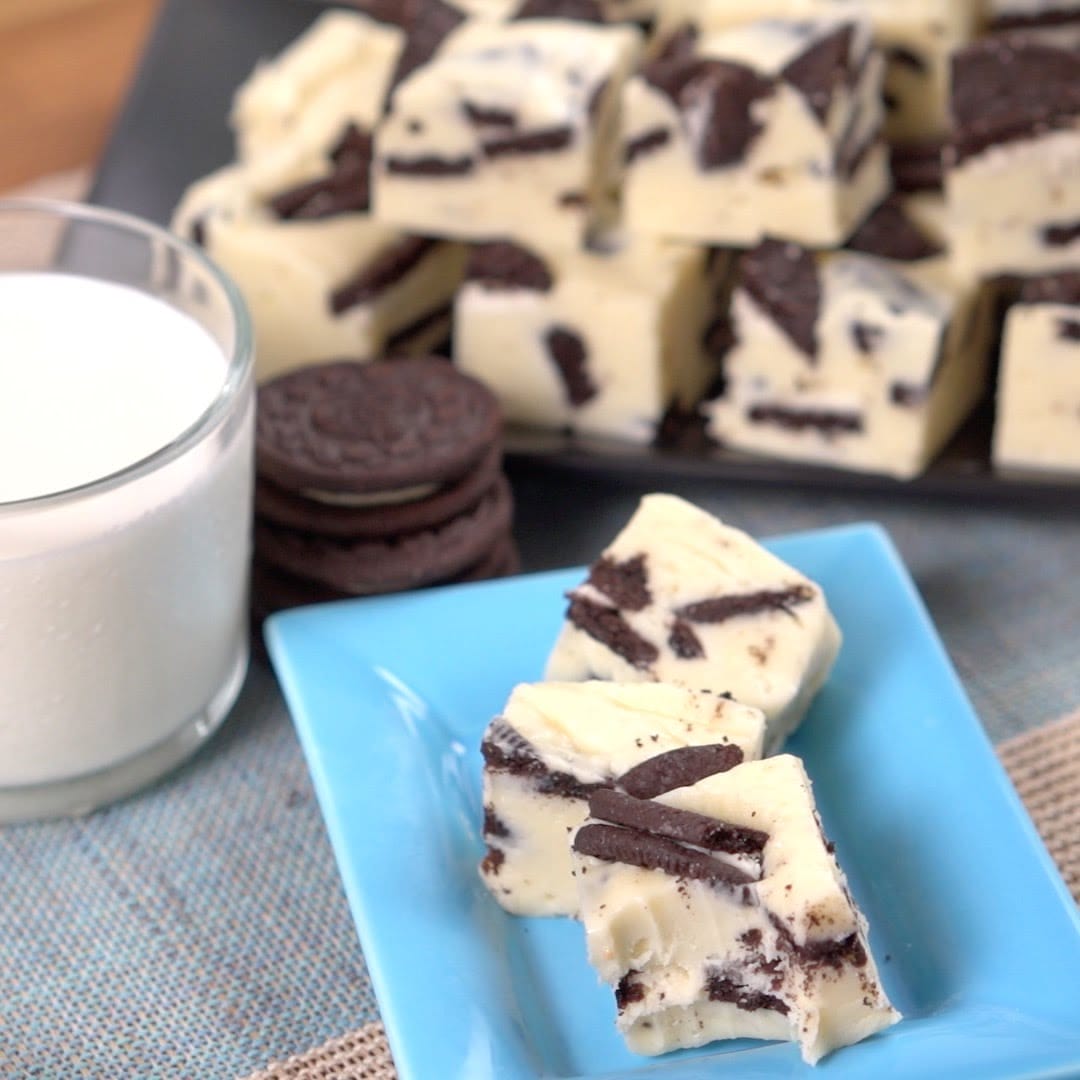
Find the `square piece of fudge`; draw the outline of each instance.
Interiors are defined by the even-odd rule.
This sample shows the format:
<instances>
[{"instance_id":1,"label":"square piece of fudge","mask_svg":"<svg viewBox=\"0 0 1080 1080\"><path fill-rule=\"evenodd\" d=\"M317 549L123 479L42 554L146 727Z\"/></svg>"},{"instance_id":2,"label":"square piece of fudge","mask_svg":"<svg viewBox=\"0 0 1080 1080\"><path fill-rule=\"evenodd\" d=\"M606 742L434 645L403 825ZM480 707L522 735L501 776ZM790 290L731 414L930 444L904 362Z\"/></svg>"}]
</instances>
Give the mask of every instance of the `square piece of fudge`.
<instances>
[{"instance_id":1,"label":"square piece of fudge","mask_svg":"<svg viewBox=\"0 0 1080 1080\"><path fill-rule=\"evenodd\" d=\"M521 684L513 691L501 715L490 724L482 740L485 856L479 869L484 883L501 906L517 915L576 915L579 899L571 872L569 835L586 819L588 794L602 787L614 787L647 797L761 757L765 724L762 712L711 693L662 683L619 684L599 682L566 683Z\"/></svg>"},{"instance_id":2,"label":"square piece of fudge","mask_svg":"<svg viewBox=\"0 0 1080 1080\"><path fill-rule=\"evenodd\" d=\"M676 242L613 233L578 248L531 247L499 242L473 248L455 306L453 356L462 369L485 382L500 398L508 422L652 443L663 415L673 405L689 406L699 398L717 372L704 339L731 261L727 255Z\"/></svg>"},{"instance_id":3,"label":"square piece of fudge","mask_svg":"<svg viewBox=\"0 0 1080 1080\"><path fill-rule=\"evenodd\" d=\"M1080 270L1024 280L1016 302L1008 309L1003 333L992 456L996 467L1080 471Z\"/></svg>"},{"instance_id":4,"label":"square piece of fudge","mask_svg":"<svg viewBox=\"0 0 1080 1080\"><path fill-rule=\"evenodd\" d=\"M369 143L356 128L348 127L330 154L277 151L221 170L189 187L173 216L173 230L200 245L235 280L250 310L256 341L256 377L262 382L287 370L339 356L368 360L384 353L423 354L449 337L453 298L465 265L465 249L451 242L408 236L397 229L374 220L367 211L366 175Z\"/></svg>"},{"instance_id":5,"label":"square piece of fudge","mask_svg":"<svg viewBox=\"0 0 1080 1080\"><path fill-rule=\"evenodd\" d=\"M633 1052L655 1054L730 1038L797 1040L806 1063L814 1064L832 1050L862 1040L900 1020L883 989L867 942L867 922L856 906L817 815L809 778L797 757L784 755L748 764L651 798L640 799L615 791L597 791L589 799L589 819L573 836L573 864L590 961L615 994L618 1027Z\"/></svg>"},{"instance_id":6,"label":"square piece of fudge","mask_svg":"<svg viewBox=\"0 0 1080 1080\"><path fill-rule=\"evenodd\" d=\"M295 147L301 144L324 151L336 144L347 125L353 124L369 139L379 117L407 37L401 28L381 23L358 13L331 10L318 17L311 27L275 57L261 62L235 93L229 120L236 139L238 159L245 161L277 150L284 144Z\"/></svg>"},{"instance_id":7,"label":"square piece of fudge","mask_svg":"<svg viewBox=\"0 0 1080 1080\"><path fill-rule=\"evenodd\" d=\"M987 291L961 283L948 256L893 203L881 208L852 239L861 250L819 254L771 239L743 256L731 304L729 342L719 394L702 406L711 436L725 445L761 454L907 478L919 474L967 416L984 391L993 327L993 304Z\"/></svg>"},{"instance_id":8,"label":"square piece of fudge","mask_svg":"<svg viewBox=\"0 0 1080 1080\"><path fill-rule=\"evenodd\" d=\"M946 157L945 188L949 206L951 242L956 263L970 278L1012 274L1027 276L1074 268L1080 261L1080 27L1048 34L1020 31L990 36L954 54L952 108L954 127Z\"/></svg>"},{"instance_id":9,"label":"square piece of fudge","mask_svg":"<svg viewBox=\"0 0 1080 1080\"><path fill-rule=\"evenodd\" d=\"M668 29L686 21L707 33L761 18L797 20L828 18L867 18L871 23L875 43L887 61L884 76L885 136L892 142L943 136L948 129L949 59L951 52L973 40L981 27L981 0L753 0L665 0L660 25Z\"/></svg>"},{"instance_id":10,"label":"square piece of fudge","mask_svg":"<svg viewBox=\"0 0 1080 1080\"><path fill-rule=\"evenodd\" d=\"M841 244L889 188L888 159L880 136L882 59L872 48L867 24L834 20L805 21L755 21L713 33L698 33L688 26L663 40L658 51L626 85L624 92L624 206L627 228L646 233L729 246L751 247L768 234L819 247Z\"/></svg>"},{"instance_id":11,"label":"square piece of fudge","mask_svg":"<svg viewBox=\"0 0 1080 1080\"><path fill-rule=\"evenodd\" d=\"M618 146L620 88L638 53L642 36L635 27L598 25L562 19L527 19L505 22L477 18L449 34L435 54L396 87L390 111L376 131L373 170L373 207L378 219L416 232L477 240L507 239L573 247L581 242L588 224L611 203L615 181L614 159Z\"/></svg>"},{"instance_id":12,"label":"square piece of fudge","mask_svg":"<svg viewBox=\"0 0 1080 1080\"><path fill-rule=\"evenodd\" d=\"M756 543L752 538L675 495L645 495L633 516L590 569L587 579L569 593L567 617L547 663L546 678L557 680L663 681L730 694L739 702L762 709L767 719L766 753L774 752L799 722L825 680L839 650L840 634L820 587Z\"/></svg>"}]
</instances>

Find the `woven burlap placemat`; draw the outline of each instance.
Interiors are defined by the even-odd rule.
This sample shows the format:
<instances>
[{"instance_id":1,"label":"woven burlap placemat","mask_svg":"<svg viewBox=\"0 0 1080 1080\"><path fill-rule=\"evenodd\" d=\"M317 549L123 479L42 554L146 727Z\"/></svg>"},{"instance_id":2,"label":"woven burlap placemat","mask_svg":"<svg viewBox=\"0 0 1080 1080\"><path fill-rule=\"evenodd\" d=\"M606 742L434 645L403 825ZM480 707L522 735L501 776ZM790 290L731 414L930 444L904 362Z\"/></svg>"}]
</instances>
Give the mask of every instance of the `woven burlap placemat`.
<instances>
[{"instance_id":1,"label":"woven burlap placemat","mask_svg":"<svg viewBox=\"0 0 1080 1080\"><path fill-rule=\"evenodd\" d=\"M1007 741L998 746L998 753L1074 897L1080 902L1080 712ZM375 1021L319 1047L250 1075L246 1080L396 1080L396 1072L382 1024Z\"/></svg>"}]
</instances>

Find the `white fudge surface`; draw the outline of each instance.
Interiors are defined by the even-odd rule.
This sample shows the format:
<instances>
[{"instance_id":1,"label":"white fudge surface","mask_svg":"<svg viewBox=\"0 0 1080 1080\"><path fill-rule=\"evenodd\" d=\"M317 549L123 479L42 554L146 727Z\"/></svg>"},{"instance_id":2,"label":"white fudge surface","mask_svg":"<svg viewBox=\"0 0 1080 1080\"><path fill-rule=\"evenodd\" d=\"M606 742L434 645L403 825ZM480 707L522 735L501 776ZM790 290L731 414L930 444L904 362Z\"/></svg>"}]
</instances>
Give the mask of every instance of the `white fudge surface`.
<instances>
[{"instance_id":1,"label":"white fudge surface","mask_svg":"<svg viewBox=\"0 0 1080 1080\"><path fill-rule=\"evenodd\" d=\"M960 271L970 277L988 277L999 274L1036 274L1068 269L1080 263L1080 148L1080 116L1069 128L996 145L945 170L945 183L953 257ZM1063 242L1049 230L1063 230Z\"/></svg>"},{"instance_id":2,"label":"white fudge surface","mask_svg":"<svg viewBox=\"0 0 1080 1080\"><path fill-rule=\"evenodd\" d=\"M870 51L870 33L865 23L828 20L804 22L761 20L690 38L677 36L627 84L624 91L624 210L628 228L653 234L733 246L751 246L768 234L813 246L841 244L890 186L885 151L878 138L882 115L880 95L881 57Z\"/></svg>"},{"instance_id":3,"label":"white fudge surface","mask_svg":"<svg viewBox=\"0 0 1080 1080\"><path fill-rule=\"evenodd\" d=\"M1018 302L1008 310L1003 335L993 445L993 462L1000 467L1080 471L1080 280L1074 272L1074 294L1070 302Z\"/></svg>"},{"instance_id":4,"label":"white fudge surface","mask_svg":"<svg viewBox=\"0 0 1080 1080\"><path fill-rule=\"evenodd\" d=\"M433 58L408 76L395 90L392 110L377 129L373 170L373 203L376 216L416 232L481 240L505 238L574 247L580 242L587 224L611 199L619 122L618 110L620 85L637 57L642 37L636 27L600 25L556 19L501 23L488 20L470 20L449 35Z\"/></svg>"},{"instance_id":5,"label":"white fudge surface","mask_svg":"<svg viewBox=\"0 0 1080 1080\"><path fill-rule=\"evenodd\" d=\"M654 1054L729 1038L787 1039L799 1042L804 1060L812 1065L830 1051L870 1036L900 1020L882 987L867 941L867 922L855 905L843 873L822 832L808 776L798 758L784 755L743 765L649 800L650 821L642 818L637 807L613 826L606 805L602 821L595 812L574 838L573 863L590 960L602 980L615 988L620 1030L635 1053ZM683 829L719 823L732 827L734 844ZM668 808L705 816L693 823L664 814ZM666 852L662 870L658 867L656 840ZM627 806L610 816L622 818Z\"/></svg>"},{"instance_id":6,"label":"white fudge surface","mask_svg":"<svg viewBox=\"0 0 1080 1080\"><path fill-rule=\"evenodd\" d=\"M654 439L660 419L674 401L688 406L699 398L716 371L703 346L703 335L716 303L715 293L730 261L727 256L710 261L701 247L642 236L611 234L589 247L521 250L517 258L535 268L528 278L497 277L479 268L457 295L454 328L454 360L465 370L496 391L508 422L649 443ZM469 266L481 265L491 249L480 248Z\"/></svg>"},{"instance_id":7,"label":"white fudge surface","mask_svg":"<svg viewBox=\"0 0 1080 1080\"><path fill-rule=\"evenodd\" d=\"M245 164L229 166L194 184L185 194L173 217L173 230L188 238L195 236L238 285L250 310L256 339L256 377L262 382L292 368L344 355L364 360L379 355L396 334L434 312L446 313L409 341L409 351L422 351L444 338L448 329L449 307L463 270L465 255L462 246L443 242L419 245L394 227L376 221L362 211L312 218L279 219L269 203L273 196L326 173L330 167L323 155L278 150ZM335 311L334 295L358 275L407 250L417 257L360 301Z\"/></svg>"},{"instance_id":8,"label":"white fudge surface","mask_svg":"<svg viewBox=\"0 0 1080 1080\"><path fill-rule=\"evenodd\" d=\"M369 134L380 116L392 76L406 39L400 28L384 25L357 13L335 10L322 14L310 28L275 58L262 61L235 94L230 120L237 140L238 155L243 161L276 149L286 140L292 145L305 145L324 150L334 143L350 121Z\"/></svg>"},{"instance_id":9,"label":"white fudge surface","mask_svg":"<svg viewBox=\"0 0 1080 1080\"><path fill-rule=\"evenodd\" d=\"M634 515L593 566L587 579L570 593L569 613L547 663L546 678L560 680L666 681L732 695L737 700L761 709L767 717L766 752L773 752L796 727L827 676L840 646L840 635L821 588L760 546L751 537L674 495L645 495Z\"/></svg>"},{"instance_id":10,"label":"white fudge surface","mask_svg":"<svg viewBox=\"0 0 1080 1080\"><path fill-rule=\"evenodd\" d=\"M971 410L983 391L992 330L992 302L988 292L962 282L945 254L904 263L858 252L818 254L774 243L747 255L731 304L732 342L724 361L725 393L705 405L710 434L727 445L762 454L908 478L921 472Z\"/></svg>"},{"instance_id":11,"label":"white fudge surface","mask_svg":"<svg viewBox=\"0 0 1080 1080\"><path fill-rule=\"evenodd\" d=\"M1021 31L993 35L958 52L953 59L953 134L943 161L954 262L968 276L1037 275L1075 267L1080 259L1080 26L1039 33Z\"/></svg>"},{"instance_id":12,"label":"white fudge surface","mask_svg":"<svg viewBox=\"0 0 1080 1080\"><path fill-rule=\"evenodd\" d=\"M707 33L756 19L866 18L871 22L875 43L881 49L887 63L884 80L886 102L885 133L890 140L897 141L942 136L948 131L949 59L952 50L972 40L980 29L982 0L754 0L666 0L661 15L661 27L668 28L688 22Z\"/></svg>"},{"instance_id":13,"label":"white fudge surface","mask_svg":"<svg viewBox=\"0 0 1080 1080\"><path fill-rule=\"evenodd\" d=\"M597 785L612 785L636 765L676 749L699 746L726 746L725 765L761 757L765 726L762 712L708 692L660 683L621 684L595 682L522 684L514 689L500 717L489 726L483 742L485 765L483 776L484 836L488 848L479 872L494 898L507 910L518 915L576 915L579 899L571 872L569 836L586 819L588 790Z\"/></svg>"}]
</instances>

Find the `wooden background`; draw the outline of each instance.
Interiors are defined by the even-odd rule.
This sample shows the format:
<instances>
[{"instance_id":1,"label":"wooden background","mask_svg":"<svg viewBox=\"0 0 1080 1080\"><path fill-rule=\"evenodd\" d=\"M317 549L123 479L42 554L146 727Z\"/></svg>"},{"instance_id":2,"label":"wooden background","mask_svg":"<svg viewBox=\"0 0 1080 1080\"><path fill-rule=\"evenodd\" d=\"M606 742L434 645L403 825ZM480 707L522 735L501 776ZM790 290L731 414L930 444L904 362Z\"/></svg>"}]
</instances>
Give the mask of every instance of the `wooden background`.
<instances>
[{"instance_id":1,"label":"wooden background","mask_svg":"<svg viewBox=\"0 0 1080 1080\"><path fill-rule=\"evenodd\" d=\"M0 192L46 174L93 163L101 151L113 118L133 74L137 60L160 0L0 0Z\"/></svg>"}]
</instances>

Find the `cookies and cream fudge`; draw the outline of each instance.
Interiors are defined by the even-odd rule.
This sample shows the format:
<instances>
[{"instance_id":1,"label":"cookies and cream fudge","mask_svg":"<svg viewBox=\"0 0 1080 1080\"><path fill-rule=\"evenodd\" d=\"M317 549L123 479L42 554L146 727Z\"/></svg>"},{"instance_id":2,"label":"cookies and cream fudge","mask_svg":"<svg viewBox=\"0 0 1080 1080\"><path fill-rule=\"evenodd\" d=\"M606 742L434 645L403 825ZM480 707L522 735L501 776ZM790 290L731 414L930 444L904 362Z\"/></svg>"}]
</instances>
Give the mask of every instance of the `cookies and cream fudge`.
<instances>
[{"instance_id":1,"label":"cookies and cream fudge","mask_svg":"<svg viewBox=\"0 0 1080 1080\"><path fill-rule=\"evenodd\" d=\"M547 662L546 677L555 680L665 681L732 695L739 702L762 709L767 719L766 752L774 752L799 722L827 676L840 646L840 634L820 587L756 543L752 538L675 495L645 495L633 516L589 570L588 578L570 592L566 620Z\"/></svg>"},{"instance_id":2,"label":"cookies and cream fudge","mask_svg":"<svg viewBox=\"0 0 1080 1080\"><path fill-rule=\"evenodd\" d=\"M374 212L379 219L416 232L480 240L506 239L572 247L581 242L587 226L611 204L614 188L621 84L638 55L641 37L636 27L593 24L562 19L525 19L506 22L478 19L468 21L446 38L434 56L395 88L390 111L377 129L372 175Z\"/></svg>"},{"instance_id":3,"label":"cookies and cream fudge","mask_svg":"<svg viewBox=\"0 0 1080 1080\"><path fill-rule=\"evenodd\" d=\"M975 405L983 390L992 329L991 296L957 277L951 260L895 206L887 206L880 227L873 216L852 240L862 250L821 253L770 240L742 257L731 304L728 348L719 395L704 404L710 435L727 446L767 455L907 478L919 474Z\"/></svg>"},{"instance_id":4,"label":"cookies and cream fudge","mask_svg":"<svg viewBox=\"0 0 1080 1080\"><path fill-rule=\"evenodd\" d=\"M798 20L825 18L865 18L871 22L874 38L887 63L884 78L885 134L893 142L943 135L948 130L949 57L952 50L971 42L980 29L982 0L754 0L666 0L660 25L669 28L686 21L707 33L759 18Z\"/></svg>"},{"instance_id":5,"label":"cookies and cream fudge","mask_svg":"<svg viewBox=\"0 0 1080 1080\"><path fill-rule=\"evenodd\" d=\"M632 1051L649 1055L735 1037L798 1041L805 1062L813 1065L828 1053L879 1032L900 1020L882 985L867 942L868 924L856 905L817 815L810 781L797 757L783 755L750 763L654 797L638 798L618 791L598 790L589 799L589 819L573 836L573 866L590 961L615 994L618 1027Z\"/></svg>"},{"instance_id":6,"label":"cookies and cream fudge","mask_svg":"<svg viewBox=\"0 0 1080 1080\"><path fill-rule=\"evenodd\" d=\"M992 457L996 467L1080 471L1080 270L1027 279L1020 287L1018 298L1007 312L1002 339Z\"/></svg>"},{"instance_id":7,"label":"cookies and cream fudge","mask_svg":"<svg viewBox=\"0 0 1080 1080\"><path fill-rule=\"evenodd\" d=\"M367 210L367 167L370 145L360 130L350 127L328 155L319 151L288 153L283 149L226 168L192 185L173 216L173 230L203 246L237 283L247 303L255 330L257 379L264 380L286 370L338 356L368 359L386 352L424 353L448 336L453 296L464 266L465 250L455 243L409 236L371 217Z\"/></svg>"},{"instance_id":8,"label":"cookies and cream fudge","mask_svg":"<svg viewBox=\"0 0 1080 1080\"><path fill-rule=\"evenodd\" d=\"M302 144L324 151L336 144L347 126L353 124L368 138L380 116L392 76L405 43L404 31L354 12L334 10L321 15L308 30L274 58L262 61L235 94L230 119L237 143L237 157L246 161L265 153L274 153L286 142L293 147Z\"/></svg>"},{"instance_id":9,"label":"cookies and cream fudge","mask_svg":"<svg viewBox=\"0 0 1080 1080\"><path fill-rule=\"evenodd\" d=\"M1005 274L1034 275L1072 268L1080 261L1080 31L1080 26L1046 35L1021 31L989 36L954 55L952 105L954 128L946 159L945 187L951 220L951 240L955 261L970 275L988 277Z\"/></svg>"},{"instance_id":10,"label":"cookies and cream fudge","mask_svg":"<svg viewBox=\"0 0 1080 1080\"><path fill-rule=\"evenodd\" d=\"M761 757L765 724L761 712L709 692L661 683L619 684L593 681L577 683L550 682L518 685L500 715L488 726L482 742L485 855L479 873L496 900L508 911L522 915L575 915L578 895L571 872L569 834L586 820L588 794L601 787L615 787L645 797Z\"/></svg>"},{"instance_id":11,"label":"cookies and cream fudge","mask_svg":"<svg viewBox=\"0 0 1080 1080\"><path fill-rule=\"evenodd\" d=\"M706 389L716 370L703 339L730 259L726 254L709 255L699 246L610 232L576 248L530 247L499 242L473 247L455 307L454 358L461 367L496 390L508 421L646 443L653 441L659 421L673 402L689 406Z\"/></svg>"},{"instance_id":12,"label":"cookies and cream fudge","mask_svg":"<svg viewBox=\"0 0 1080 1080\"><path fill-rule=\"evenodd\" d=\"M807 22L757 21L720 31L699 33L688 27L669 35L624 89L624 209L627 228L645 233L728 246L752 246L768 234L816 246L840 245L889 188L887 154L880 139L882 59L872 48L866 23L831 20Z\"/></svg>"}]
</instances>

